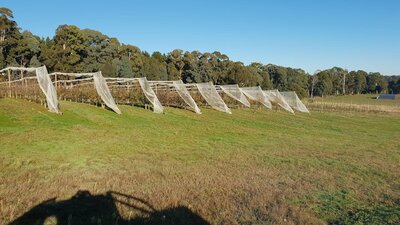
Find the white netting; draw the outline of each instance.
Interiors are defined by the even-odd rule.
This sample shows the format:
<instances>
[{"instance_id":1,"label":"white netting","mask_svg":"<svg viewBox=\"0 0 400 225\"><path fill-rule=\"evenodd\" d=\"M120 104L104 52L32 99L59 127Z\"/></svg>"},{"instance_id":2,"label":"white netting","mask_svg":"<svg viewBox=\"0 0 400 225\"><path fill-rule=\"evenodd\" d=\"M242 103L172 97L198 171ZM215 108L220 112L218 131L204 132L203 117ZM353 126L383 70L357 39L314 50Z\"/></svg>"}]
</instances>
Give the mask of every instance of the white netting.
<instances>
[{"instance_id":1,"label":"white netting","mask_svg":"<svg viewBox=\"0 0 400 225\"><path fill-rule=\"evenodd\" d=\"M259 102L269 109L272 109L272 105L268 98L259 86L257 87L245 87L241 88L242 92L251 100Z\"/></svg>"},{"instance_id":2,"label":"white netting","mask_svg":"<svg viewBox=\"0 0 400 225\"><path fill-rule=\"evenodd\" d=\"M222 91L232 98L240 102L247 107L250 107L250 103L249 102L237 84L233 85L221 85L220 87Z\"/></svg>"},{"instance_id":3,"label":"white netting","mask_svg":"<svg viewBox=\"0 0 400 225\"><path fill-rule=\"evenodd\" d=\"M103 76L102 75L101 71L94 73L93 76L94 85L98 94L106 105L114 111L119 114L121 114L121 112L120 110L116 104L113 97Z\"/></svg>"},{"instance_id":4,"label":"white netting","mask_svg":"<svg viewBox=\"0 0 400 225\"><path fill-rule=\"evenodd\" d=\"M294 113L293 109L290 106L285 99L280 93L278 90L266 90L264 92L271 102L278 104L280 106L287 111Z\"/></svg>"},{"instance_id":5,"label":"white netting","mask_svg":"<svg viewBox=\"0 0 400 225\"><path fill-rule=\"evenodd\" d=\"M141 78L138 78L138 80L143 92L148 100L150 101L153 106L153 111L156 113L162 113L163 111L163 107L157 97L150 85L145 77Z\"/></svg>"},{"instance_id":6,"label":"white netting","mask_svg":"<svg viewBox=\"0 0 400 225\"><path fill-rule=\"evenodd\" d=\"M59 112L57 94L52 82L48 74L47 70L45 66L40 67L36 68L36 74L38 83L41 89L42 90L46 97L46 101L50 112L60 113Z\"/></svg>"},{"instance_id":7,"label":"white netting","mask_svg":"<svg viewBox=\"0 0 400 225\"><path fill-rule=\"evenodd\" d=\"M281 94L292 108L298 111L302 112L309 113L309 111L306 107L301 101L298 97L296 93L293 91L291 92L280 92Z\"/></svg>"},{"instance_id":8,"label":"white netting","mask_svg":"<svg viewBox=\"0 0 400 225\"><path fill-rule=\"evenodd\" d=\"M11 71L22 71L31 72L35 72L37 68L33 68L32 66L32 68L18 67L8 67L6 68L5 68L1 70L0 69L0 73L10 70ZM47 72L47 69L46 70Z\"/></svg>"},{"instance_id":9,"label":"white netting","mask_svg":"<svg viewBox=\"0 0 400 225\"><path fill-rule=\"evenodd\" d=\"M207 82L209 83L197 83L196 86L198 89L200 93L209 105L213 108L219 111L231 114L231 112L229 108L228 108L223 100L216 90L215 87L212 82Z\"/></svg>"},{"instance_id":10,"label":"white netting","mask_svg":"<svg viewBox=\"0 0 400 225\"><path fill-rule=\"evenodd\" d=\"M182 81L183 80L179 80L177 81L173 81L173 84L180 97L185 101L185 103L195 110L196 113L201 114L201 112L195 101L193 99L186 87Z\"/></svg>"}]
</instances>

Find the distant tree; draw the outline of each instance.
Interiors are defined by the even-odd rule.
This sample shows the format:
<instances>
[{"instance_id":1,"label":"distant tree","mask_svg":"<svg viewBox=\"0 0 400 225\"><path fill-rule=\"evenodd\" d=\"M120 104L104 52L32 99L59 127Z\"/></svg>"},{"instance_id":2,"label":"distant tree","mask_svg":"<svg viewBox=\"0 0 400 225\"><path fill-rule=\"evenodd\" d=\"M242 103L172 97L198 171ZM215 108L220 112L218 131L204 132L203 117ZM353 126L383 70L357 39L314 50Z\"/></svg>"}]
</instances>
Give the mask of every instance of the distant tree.
<instances>
[{"instance_id":1,"label":"distant tree","mask_svg":"<svg viewBox=\"0 0 400 225\"><path fill-rule=\"evenodd\" d=\"M13 18L13 14L12 10L9 9L4 7L0 7L0 15L3 16Z\"/></svg>"},{"instance_id":2,"label":"distant tree","mask_svg":"<svg viewBox=\"0 0 400 225\"><path fill-rule=\"evenodd\" d=\"M366 82L366 78L368 74L364 71L360 70L356 71L352 71L348 73L346 87L347 87L348 93L352 94L356 93L359 94L363 92L365 92L367 83Z\"/></svg>"},{"instance_id":3,"label":"distant tree","mask_svg":"<svg viewBox=\"0 0 400 225\"><path fill-rule=\"evenodd\" d=\"M400 76L389 76L385 78L388 83L388 92L394 94L399 94L400 92Z\"/></svg>"},{"instance_id":4,"label":"distant tree","mask_svg":"<svg viewBox=\"0 0 400 225\"><path fill-rule=\"evenodd\" d=\"M116 77L117 75L117 70L116 65L111 62L106 62L106 63L102 65L100 69L102 72L103 76L108 77Z\"/></svg>"},{"instance_id":5,"label":"distant tree","mask_svg":"<svg viewBox=\"0 0 400 225\"><path fill-rule=\"evenodd\" d=\"M150 80L167 80L168 78L167 69L165 64L166 63L161 61L156 57L145 55L142 56L143 65L140 72L141 76L146 77Z\"/></svg>"},{"instance_id":6,"label":"distant tree","mask_svg":"<svg viewBox=\"0 0 400 225\"><path fill-rule=\"evenodd\" d=\"M111 42L109 37L97 31L92 30L88 29L85 29L81 31L87 38L85 46L86 46L86 56L83 60L84 72L92 72L100 70L104 65L104 64L113 60L113 58L118 56L118 51L119 43L117 43L117 47L113 46Z\"/></svg>"},{"instance_id":7,"label":"distant tree","mask_svg":"<svg viewBox=\"0 0 400 225\"><path fill-rule=\"evenodd\" d=\"M32 67L39 67L43 65L39 62L39 61L36 55L35 55L30 59L29 66Z\"/></svg>"},{"instance_id":8,"label":"distant tree","mask_svg":"<svg viewBox=\"0 0 400 225\"><path fill-rule=\"evenodd\" d=\"M366 80L367 80L367 92L372 93L379 93L387 91L387 88L388 84L384 77L378 72L374 72L376 73L369 73Z\"/></svg>"},{"instance_id":9,"label":"distant tree","mask_svg":"<svg viewBox=\"0 0 400 225\"><path fill-rule=\"evenodd\" d=\"M177 79L181 79L181 76L183 72L184 63L183 59L182 50L178 49L176 49L167 54L168 71L170 79L173 78ZM175 68L176 69L172 69L171 66L172 64ZM175 71L177 71L177 74L175 74ZM171 72L171 73L169 72L170 70Z\"/></svg>"},{"instance_id":10,"label":"distant tree","mask_svg":"<svg viewBox=\"0 0 400 225\"><path fill-rule=\"evenodd\" d=\"M15 47L10 50L10 54L14 56L20 66L25 67L29 62L32 57L40 53L40 40L39 38L34 36L31 32L27 31L24 31L20 37L18 43Z\"/></svg>"},{"instance_id":11,"label":"distant tree","mask_svg":"<svg viewBox=\"0 0 400 225\"><path fill-rule=\"evenodd\" d=\"M138 74L141 69L143 65L142 56L143 55L139 48L135 46L131 45L122 45L121 47L120 56L123 57L127 57L131 62L132 69L133 73Z\"/></svg>"},{"instance_id":12,"label":"distant tree","mask_svg":"<svg viewBox=\"0 0 400 225\"><path fill-rule=\"evenodd\" d=\"M15 60L15 49L18 45L20 41L21 37L17 23L10 18L13 18L11 9L5 8L0 8L0 54L2 54L1 58L3 66L14 64Z\"/></svg>"},{"instance_id":13,"label":"distant tree","mask_svg":"<svg viewBox=\"0 0 400 225\"><path fill-rule=\"evenodd\" d=\"M117 77L132 78L133 76L132 64L128 57L127 56L123 56L119 62L118 66L117 67Z\"/></svg>"},{"instance_id":14,"label":"distant tree","mask_svg":"<svg viewBox=\"0 0 400 225\"><path fill-rule=\"evenodd\" d=\"M316 70L313 75L314 76L310 76L309 80L310 92L310 97L313 98L314 96L314 92L315 84L316 84L318 80L318 75L317 77L318 73L322 72L320 70Z\"/></svg>"},{"instance_id":15,"label":"distant tree","mask_svg":"<svg viewBox=\"0 0 400 225\"><path fill-rule=\"evenodd\" d=\"M179 72L176 68L174 64L173 63L169 63L168 65L167 63L167 70L168 76L168 80L177 80L181 78Z\"/></svg>"},{"instance_id":16,"label":"distant tree","mask_svg":"<svg viewBox=\"0 0 400 225\"><path fill-rule=\"evenodd\" d=\"M53 55L56 59L56 63L54 66L56 70L65 71L71 71L80 72L84 71L84 67L83 60L87 55L86 49L87 37L85 33L81 31L78 27L71 25L62 25L57 28L55 37L54 38L54 44L52 47Z\"/></svg>"},{"instance_id":17,"label":"distant tree","mask_svg":"<svg viewBox=\"0 0 400 225\"><path fill-rule=\"evenodd\" d=\"M326 95L330 95L335 93L333 85L333 81L332 81L331 77L327 71L322 71L316 75L317 77L317 81L315 85L314 93L317 95L321 96Z\"/></svg>"},{"instance_id":18,"label":"distant tree","mask_svg":"<svg viewBox=\"0 0 400 225\"><path fill-rule=\"evenodd\" d=\"M198 61L201 54L201 53L196 51L192 52L185 52L183 57L184 65L183 71L181 77L182 80L187 83L200 82L201 82L200 72L199 65Z\"/></svg>"},{"instance_id":19,"label":"distant tree","mask_svg":"<svg viewBox=\"0 0 400 225\"><path fill-rule=\"evenodd\" d=\"M267 66L260 63L251 63L249 67L253 68L258 75L260 77L261 81L260 85L262 89L268 90L273 88L273 86Z\"/></svg>"},{"instance_id":20,"label":"distant tree","mask_svg":"<svg viewBox=\"0 0 400 225\"><path fill-rule=\"evenodd\" d=\"M165 62L165 58L166 58L164 55L157 51L156 51L152 54L152 58L156 59L158 62L163 63Z\"/></svg>"}]
</instances>

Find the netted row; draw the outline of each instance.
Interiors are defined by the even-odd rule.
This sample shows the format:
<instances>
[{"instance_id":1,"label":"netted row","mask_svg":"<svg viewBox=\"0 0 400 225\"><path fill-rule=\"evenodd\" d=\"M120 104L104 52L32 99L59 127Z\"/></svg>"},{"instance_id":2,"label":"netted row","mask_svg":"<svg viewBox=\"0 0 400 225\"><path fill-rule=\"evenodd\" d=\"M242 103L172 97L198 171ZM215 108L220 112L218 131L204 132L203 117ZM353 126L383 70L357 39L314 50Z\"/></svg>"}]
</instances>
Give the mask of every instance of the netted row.
<instances>
[{"instance_id":1,"label":"netted row","mask_svg":"<svg viewBox=\"0 0 400 225\"><path fill-rule=\"evenodd\" d=\"M105 106L119 114L122 114L117 105L128 105L144 107L150 106L155 113L162 113L165 106L189 109L199 114L201 113L199 106L211 107L216 110L231 114L230 108L262 106L271 109L274 105L294 114L294 110L302 112L309 112L305 106L294 92L280 92L276 90L263 90L259 87L240 87L236 85L215 85L211 82L192 84L184 84L181 80L175 81L149 81L145 78L104 78L100 72L92 73L66 73L56 72L51 74L47 73L46 67L30 68L24 68L8 67L0 71L0 93L0 97L7 97L22 98L38 102L45 103L51 112L60 112L58 100L71 101Z\"/></svg>"}]
</instances>

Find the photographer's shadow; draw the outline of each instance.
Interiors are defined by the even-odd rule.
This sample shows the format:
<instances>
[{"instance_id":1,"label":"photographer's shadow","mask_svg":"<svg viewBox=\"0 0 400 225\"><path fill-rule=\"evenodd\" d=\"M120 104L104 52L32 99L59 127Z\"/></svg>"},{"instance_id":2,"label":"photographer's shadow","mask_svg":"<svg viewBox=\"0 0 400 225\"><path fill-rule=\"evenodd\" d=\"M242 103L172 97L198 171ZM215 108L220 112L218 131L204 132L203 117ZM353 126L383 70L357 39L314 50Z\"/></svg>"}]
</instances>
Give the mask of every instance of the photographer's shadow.
<instances>
[{"instance_id":1,"label":"photographer's shadow","mask_svg":"<svg viewBox=\"0 0 400 225\"><path fill-rule=\"evenodd\" d=\"M110 191L103 195L93 195L87 191L78 191L74 196L69 199L60 201L56 201L56 199L50 199L37 205L8 225L42 225L46 224L61 225L134 225L178 225L182 224L204 225L208 225L209 223L186 207L182 206L157 210L147 202L141 199L125 194ZM140 215L127 219L122 218L117 208L117 203L128 208L130 212L135 212Z\"/></svg>"}]
</instances>

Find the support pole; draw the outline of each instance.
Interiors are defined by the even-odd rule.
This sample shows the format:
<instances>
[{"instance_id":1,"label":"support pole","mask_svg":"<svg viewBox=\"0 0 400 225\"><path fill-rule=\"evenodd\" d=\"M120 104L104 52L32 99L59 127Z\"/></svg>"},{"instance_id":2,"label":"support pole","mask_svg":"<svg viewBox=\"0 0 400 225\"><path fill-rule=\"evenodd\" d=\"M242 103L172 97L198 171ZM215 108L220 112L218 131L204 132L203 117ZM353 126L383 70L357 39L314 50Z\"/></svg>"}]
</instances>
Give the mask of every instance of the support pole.
<instances>
[{"instance_id":1,"label":"support pole","mask_svg":"<svg viewBox=\"0 0 400 225\"><path fill-rule=\"evenodd\" d=\"M19 89L22 90L22 93L20 93L21 95L21 99L24 92L24 95L26 93L26 89L24 85L23 85L25 82L24 76L24 72L25 71L21 70L21 84L22 88Z\"/></svg>"},{"instance_id":2,"label":"support pole","mask_svg":"<svg viewBox=\"0 0 400 225\"><path fill-rule=\"evenodd\" d=\"M6 71L8 72L8 80L9 94L10 99L11 97L11 74L10 70Z\"/></svg>"},{"instance_id":3,"label":"support pole","mask_svg":"<svg viewBox=\"0 0 400 225\"><path fill-rule=\"evenodd\" d=\"M57 74L55 74L55 85L56 91L58 87L57 80Z\"/></svg>"},{"instance_id":4,"label":"support pole","mask_svg":"<svg viewBox=\"0 0 400 225\"><path fill-rule=\"evenodd\" d=\"M128 91L127 95L128 93L127 98L127 102L129 105L130 101L130 83L128 80L127 85L127 93Z\"/></svg>"}]
</instances>

